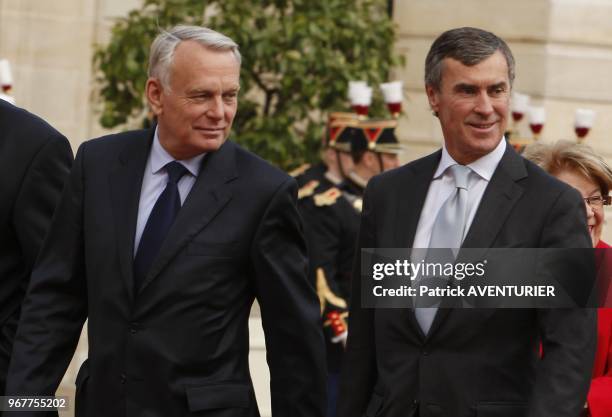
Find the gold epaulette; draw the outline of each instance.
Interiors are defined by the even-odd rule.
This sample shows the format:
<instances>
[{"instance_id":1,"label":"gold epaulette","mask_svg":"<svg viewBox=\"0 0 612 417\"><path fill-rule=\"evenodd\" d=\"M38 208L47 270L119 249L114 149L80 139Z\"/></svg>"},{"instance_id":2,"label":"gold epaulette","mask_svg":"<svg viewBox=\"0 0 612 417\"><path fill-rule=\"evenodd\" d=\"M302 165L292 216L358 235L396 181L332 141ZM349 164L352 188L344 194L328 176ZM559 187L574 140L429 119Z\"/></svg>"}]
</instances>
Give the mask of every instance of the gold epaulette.
<instances>
[{"instance_id":1,"label":"gold epaulette","mask_svg":"<svg viewBox=\"0 0 612 417\"><path fill-rule=\"evenodd\" d=\"M302 174L308 169L309 169L311 165L307 163L305 163L300 166L289 172L288 173L290 176L295 178L296 177Z\"/></svg>"},{"instance_id":2,"label":"gold epaulette","mask_svg":"<svg viewBox=\"0 0 612 417\"><path fill-rule=\"evenodd\" d=\"M314 199L315 205L319 207L333 205L338 199L342 194L340 190L335 187L333 187L321 193L314 195Z\"/></svg>"},{"instance_id":3,"label":"gold epaulette","mask_svg":"<svg viewBox=\"0 0 612 417\"><path fill-rule=\"evenodd\" d=\"M314 191L319 184L319 181L313 180L311 180L298 190L298 199L302 199L303 198L308 197L314 194Z\"/></svg>"}]
</instances>

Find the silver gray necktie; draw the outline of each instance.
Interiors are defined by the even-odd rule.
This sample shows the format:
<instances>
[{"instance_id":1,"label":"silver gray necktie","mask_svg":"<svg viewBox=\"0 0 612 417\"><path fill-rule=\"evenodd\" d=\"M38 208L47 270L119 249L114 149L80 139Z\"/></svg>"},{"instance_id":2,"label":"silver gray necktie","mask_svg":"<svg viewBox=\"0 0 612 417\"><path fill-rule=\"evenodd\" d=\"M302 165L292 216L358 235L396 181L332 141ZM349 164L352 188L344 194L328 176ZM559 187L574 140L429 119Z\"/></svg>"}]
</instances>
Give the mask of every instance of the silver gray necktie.
<instances>
[{"instance_id":1,"label":"silver gray necktie","mask_svg":"<svg viewBox=\"0 0 612 417\"><path fill-rule=\"evenodd\" d=\"M455 184L456 189L442 205L434 222L430 239L429 248L446 248L455 249L460 248L464 235L466 224L468 196L468 177L471 169L462 165L454 165L448 168ZM438 307L417 307L415 310L416 319L424 333L427 334L436 315ZM427 262L431 262L434 257L427 255Z\"/></svg>"}]
</instances>

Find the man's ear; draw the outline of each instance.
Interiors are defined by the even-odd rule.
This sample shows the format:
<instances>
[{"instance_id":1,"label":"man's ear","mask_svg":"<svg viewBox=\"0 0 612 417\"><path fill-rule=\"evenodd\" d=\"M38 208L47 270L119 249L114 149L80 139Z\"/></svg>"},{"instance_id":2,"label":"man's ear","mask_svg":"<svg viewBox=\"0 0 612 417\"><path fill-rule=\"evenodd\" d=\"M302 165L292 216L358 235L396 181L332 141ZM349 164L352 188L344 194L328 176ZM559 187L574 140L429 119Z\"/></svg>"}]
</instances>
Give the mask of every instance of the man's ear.
<instances>
[{"instance_id":1,"label":"man's ear","mask_svg":"<svg viewBox=\"0 0 612 417\"><path fill-rule=\"evenodd\" d=\"M336 151L330 147L327 147L323 149L322 156L325 163L330 164L335 163L336 153Z\"/></svg>"},{"instance_id":2,"label":"man's ear","mask_svg":"<svg viewBox=\"0 0 612 417\"><path fill-rule=\"evenodd\" d=\"M163 102L162 98L163 92L163 88L159 79L151 77L147 80L145 90L146 97L148 101L150 107L153 113L157 116L161 114L163 110Z\"/></svg>"},{"instance_id":3,"label":"man's ear","mask_svg":"<svg viewBox=\"0 0 612 417\"><path fill-rule=\"evenodd\" d=\"M426 92L428 99L430 107L434 114L437 115L437 114L439 110L439 99L438 95L439 93L434 87L430 85L426 85Z\"/></svg>"}]
</instances>

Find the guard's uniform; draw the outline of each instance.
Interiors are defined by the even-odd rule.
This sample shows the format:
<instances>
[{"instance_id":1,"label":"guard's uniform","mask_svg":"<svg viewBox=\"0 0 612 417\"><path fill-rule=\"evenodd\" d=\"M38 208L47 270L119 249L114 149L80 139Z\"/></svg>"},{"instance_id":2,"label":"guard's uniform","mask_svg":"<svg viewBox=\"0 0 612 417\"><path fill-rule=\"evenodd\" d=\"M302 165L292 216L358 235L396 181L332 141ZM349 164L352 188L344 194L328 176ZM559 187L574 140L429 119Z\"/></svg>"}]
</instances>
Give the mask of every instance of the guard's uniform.
<instances>
[{"instance_id":1,"label":"guard's uniform","mask_svg":"<svg viewBox=\"0 0 612 417\"><path fill-rule=\"evenodd\" d=\"M347 334L348 309L351 293L351 277L362 206L362 198L367 182L351 171L342 184L316 189L304 204L308 206L307 234L310 241L310 262L320 302L327 350L329 408L327 417L334 417L337 381L342 365ZM396 125L394 120L362 121L349 123L341 129L343 139L351 142L351 151L397 152L403 149L398 143L393 131Z\"/></svg>"},{"instance_id":2,"label":"guard's uniform","mask_svg":"<svg viewBox=\"0 0 612 417\"><path fill-rule=\"evenodd\" d=\"M315 242L314 227L317 227L320 221L320 217L323 213L317 209L314 197L322 195L333 187L339 188L343 187L345 179L336 177L328 171L324 171L316 177L311 173L309 177L305 177L310 170L306 170L302 175L301 183L302 183L298 192L298 207L303 219L305 227L305 235L309 251L310 267L310 277L314 286L316 283L316 269L312 261L317 258L317 252L320 250ZM326 146L333 148L338 152L351 152L351 141L355 134L354 126L357 125L356 115L343 113L332 113L330 116ZM317 201L322 200L319 196Z\"/></svg>"},{"instance_id":3,"label":"guard's uniform","mask_svg":"<svg viewBox=\"0 0 612 417\"><path fill-rule=\"evenodd\" d=\"M314 165L304 164L288 173L293 176L298 184L300 188L312 181L316 181L321 182L327 169L326 165L322 161Z\"/></svg>"},{"instance_id":4,"label":"guard's uniform","mask_svg":"<svg viewBox=\"0 0 612 417\"><path fill-rule=\"evenodd\" d=\"M311 223L312 231L313 250L311 254L311 262L314 270L316 286L321 306L322 319L326 336L328 371L332 373L339 373L341 366L342 357L347 329L346 321L348 313L348 306L350 295L352 266L361 213L361 197L342 190L334 186L321 193L315 194L312 200L317 221Z\"/></svg>"}]
</instances>

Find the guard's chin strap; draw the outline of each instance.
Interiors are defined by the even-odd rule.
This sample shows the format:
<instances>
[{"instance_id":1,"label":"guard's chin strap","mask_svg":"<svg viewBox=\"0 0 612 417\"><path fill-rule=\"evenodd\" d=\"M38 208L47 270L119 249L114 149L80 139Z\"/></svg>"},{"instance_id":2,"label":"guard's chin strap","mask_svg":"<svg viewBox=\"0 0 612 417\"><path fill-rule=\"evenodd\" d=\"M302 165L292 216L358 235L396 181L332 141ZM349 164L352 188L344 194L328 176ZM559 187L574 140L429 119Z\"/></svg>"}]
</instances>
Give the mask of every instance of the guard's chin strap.
<instances>
[{"instance_id":1,"label":"guard's chin strap","mask_svg":"<svg viewBox=\"0 0 612 417\"><path fill-rule=\"evenodd\" d=\"M378 152L375 152L377 159L379 163L379 169L380 167L379 173L385 172L384 171L383 161L382 158L382 154Z\"/></svg>"},{"instance_id":2,"label":"guard's chin strap","mask_svg":"<svg viewBox=\"0 0 612 417\"><path fill-rule=\"evenodd\" d=\"M335 148L336 159L342 179L343 181L347 176L344 170L340 156L340 151L336 149Z\"/></svg>"}]
</instances>

